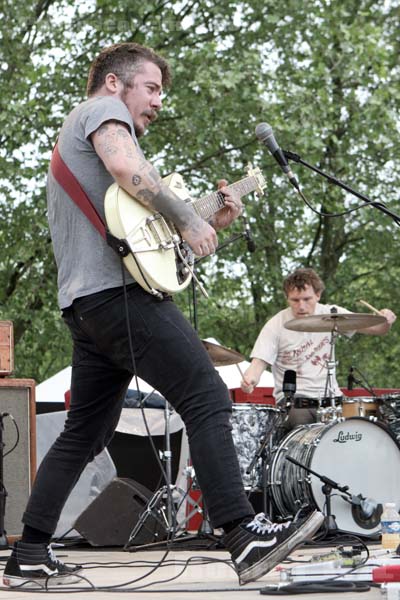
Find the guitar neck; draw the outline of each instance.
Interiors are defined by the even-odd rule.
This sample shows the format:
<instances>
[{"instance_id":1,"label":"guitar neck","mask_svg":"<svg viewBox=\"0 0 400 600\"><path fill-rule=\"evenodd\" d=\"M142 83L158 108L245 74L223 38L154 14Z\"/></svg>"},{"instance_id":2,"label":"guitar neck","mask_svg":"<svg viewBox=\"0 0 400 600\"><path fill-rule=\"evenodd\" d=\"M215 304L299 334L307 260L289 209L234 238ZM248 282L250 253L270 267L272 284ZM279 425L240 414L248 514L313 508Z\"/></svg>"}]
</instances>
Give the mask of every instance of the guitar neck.
<instances>
[{"instance_id":1,"label":"guitar neck","mask_svg":"<svg viewBox=\"0 0 400 600\"><path fill-rule=\"evenodd\" d=\"M224 207L224 195L220 192L213 192L213 193L193 201L192 205L196 211L204 220L208 220L212 215ZM256 176L250 176L245 178L227 186L229 190L237 192L240 197L248 194L257 189L259 185Z\"/></svg>"}]
</instances>

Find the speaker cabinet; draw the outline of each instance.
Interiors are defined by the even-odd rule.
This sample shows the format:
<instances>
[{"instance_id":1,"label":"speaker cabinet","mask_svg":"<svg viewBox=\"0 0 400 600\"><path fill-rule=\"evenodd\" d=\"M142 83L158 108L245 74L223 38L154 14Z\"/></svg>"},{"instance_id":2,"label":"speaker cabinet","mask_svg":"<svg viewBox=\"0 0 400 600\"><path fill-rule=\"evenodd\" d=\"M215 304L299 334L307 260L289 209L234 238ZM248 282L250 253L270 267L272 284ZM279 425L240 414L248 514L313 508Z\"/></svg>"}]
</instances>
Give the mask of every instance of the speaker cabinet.
<instances>
[{"instance_id":1,"label":"speaker cabinet","mask_svg":"<svg viewBox=\"0 0 400 600\"><path fill-rule=\"evenodd\" d=\"M8 539L12 540L21 535L23 526L21 520L30 493L31 487L36 471L36 424L35 401L35 381L28 379L6 379L0 379L0 411L2 415L3 427L3 481L6 492L5 520L4 526Z\"/></svg>"},{"instance_id":2,"label":"speaker cabinet","mask_svg":"<svg viewBox=\"0 0 400 600\"><path fill-rule=\"evenodd\" d=\"M80 515L73 526L92 546L123 546L127 543L131 533L138 521L152 495L149 490L132 479L122 478L115 478ZM147 544L165 539L167 534L165 528L153 515L149 514L137 535L132 542L133 546Z\"/></svg>"}]
</instances>

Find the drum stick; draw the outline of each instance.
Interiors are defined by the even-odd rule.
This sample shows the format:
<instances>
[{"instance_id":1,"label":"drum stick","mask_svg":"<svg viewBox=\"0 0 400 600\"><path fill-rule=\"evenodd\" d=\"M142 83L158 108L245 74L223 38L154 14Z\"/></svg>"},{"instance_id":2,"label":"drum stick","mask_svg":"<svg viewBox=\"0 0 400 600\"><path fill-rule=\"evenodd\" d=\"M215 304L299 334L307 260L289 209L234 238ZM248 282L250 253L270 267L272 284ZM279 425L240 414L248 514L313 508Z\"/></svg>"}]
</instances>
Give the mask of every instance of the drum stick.
<instances>
[{"instance_id":1,"label":"drum stick","mask_svg":"<svg viewBox=\"0 0 400 600\"><path fill-rule=\"evenodd\" d=\"M359 300L358 302L363 305L367 307L367 308L373 312L378 315L382 315L382 313L377 309L367 302L363 300Z\"/></svg>"},{"instance_id":2,"label":"drum stick","mask_svg":"<svg viewBox=\"0 0 400 600\"><path fill-rule=\"evenodd\" d=\"M242 370L239 365L240 364L235 363L237 368L238 369L240 374L242 378L243 379L244 379L244 375Z\"/></svg>"}]
</instances>

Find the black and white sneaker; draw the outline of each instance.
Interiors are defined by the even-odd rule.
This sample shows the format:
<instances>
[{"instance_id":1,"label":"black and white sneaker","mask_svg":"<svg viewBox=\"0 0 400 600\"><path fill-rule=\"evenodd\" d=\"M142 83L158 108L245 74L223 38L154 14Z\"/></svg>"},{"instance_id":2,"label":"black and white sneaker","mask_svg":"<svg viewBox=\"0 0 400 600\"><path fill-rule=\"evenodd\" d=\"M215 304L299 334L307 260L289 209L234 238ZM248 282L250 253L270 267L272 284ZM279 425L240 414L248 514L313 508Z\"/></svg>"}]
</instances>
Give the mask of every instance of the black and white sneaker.
<instances>
[{"instance_id":1,"label":"black and white sneaker","mask_svg":"<svg viewBox=\"0 0 400 600\"><path fill-rule=\"evenodd\" d=\"M3 585L10 587L37 587L37 584L45 585L47 580L48 585L56 585L74 583L80 580L76 576L83 568L79 565L68 566L57 559L50 545L45 544L27 543L19 541L14 544L11 555L8 560L3 575Z\"/></svg>"},{"instance_id":2,"label":"black and white sneaker","mask_svg":"<svg viewBox=\"0 0 400 600\"><path fill-rule=\"evenodd\" d=\"M239 577L240 585L254 581L266 574L289 555L294 549L313 536L323 523L324 517L321 512L315 511L305 518L294 522L290 521L278 524L272 522L262 513L258 514L249 522L241 523L225 536L225 545L231 554L233 562Z\"/></svg>"}]
</instances>

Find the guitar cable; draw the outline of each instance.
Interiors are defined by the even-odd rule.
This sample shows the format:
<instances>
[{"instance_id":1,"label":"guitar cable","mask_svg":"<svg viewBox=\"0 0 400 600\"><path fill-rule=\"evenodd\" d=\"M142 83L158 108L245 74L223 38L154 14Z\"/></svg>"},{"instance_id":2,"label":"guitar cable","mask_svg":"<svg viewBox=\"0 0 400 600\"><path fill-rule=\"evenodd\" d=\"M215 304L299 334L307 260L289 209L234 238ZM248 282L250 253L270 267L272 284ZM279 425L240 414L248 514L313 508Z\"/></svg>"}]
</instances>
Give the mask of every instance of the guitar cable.
<instances>
[{"instance_id":1,"label":"guitar cable","mask_svg":"<svg viewBox=\"0 0 400 600\"><path fill-rule=\"evenodd\" d=\"M168 477L156 448L154 442L144 410L143 399L140 392L135 355L133 348L132 333L130 319L130 315L127 292L127 288L124 263L122 258L120 258L123 288L127 332L129 348L132 362L133 376L135 380L136 390L140 399L140 406L142 417L151 446L162 476L167 488L168 501L173 511L173 526L172 531L168 531L167 542L169 537L175 538L176 528L176 513L174 505L171 487L168 484ZM165 559L169 551L168 550L161 562Z\"/></svg>"}]
</instances>

